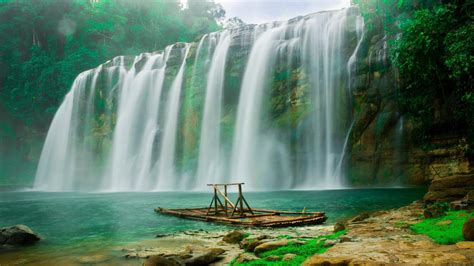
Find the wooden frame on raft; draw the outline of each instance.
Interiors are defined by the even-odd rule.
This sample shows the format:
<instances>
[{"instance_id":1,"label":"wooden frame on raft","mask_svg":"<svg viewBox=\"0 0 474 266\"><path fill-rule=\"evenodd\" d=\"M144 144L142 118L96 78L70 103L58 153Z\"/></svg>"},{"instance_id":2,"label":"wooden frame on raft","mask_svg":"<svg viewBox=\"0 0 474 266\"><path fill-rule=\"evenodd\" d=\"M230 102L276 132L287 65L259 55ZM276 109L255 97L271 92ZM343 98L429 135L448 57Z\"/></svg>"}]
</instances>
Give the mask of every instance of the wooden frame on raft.
<instances>
[{"instance_id":1,"label":"wooden frame on raft","mask_svg":"<svg viewBox=\"0 0 474 266\"><path fill-rule=\"evenodd\" d=\"M243 195L242 190L242 185L246 183L228 183L226 184L208 184L208 186L212 186L214 190L214 195L212 199L207 212L206 215L210 215L214 204L214 211L213 215L217 216L220 212L224 212L226 217L230 215L228 215L229 211L228 206L229 204L232 208L232 212L229 217L233 217L236 210L242 217L247 212L253 214L254 213L246 200ZM238 197L234 205L228 197L228 193L227 186L238 186ZM223 197L224 201L224 205L219 197L219 193ZM224 193L219 189L220 185L224 187ZM247 208L248 209L244 209L244 202Z\"/></svg>"}]
</instances>

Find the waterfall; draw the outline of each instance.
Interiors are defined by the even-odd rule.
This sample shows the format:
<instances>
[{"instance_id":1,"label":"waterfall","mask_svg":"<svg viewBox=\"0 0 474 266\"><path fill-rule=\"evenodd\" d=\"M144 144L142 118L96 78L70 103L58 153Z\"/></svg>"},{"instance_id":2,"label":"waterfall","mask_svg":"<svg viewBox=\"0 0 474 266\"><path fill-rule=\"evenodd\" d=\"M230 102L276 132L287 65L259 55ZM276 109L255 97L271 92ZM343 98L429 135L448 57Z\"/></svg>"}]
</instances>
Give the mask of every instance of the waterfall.
<instances>
[{"instance_id":1,"label":"waterfall","mask_svg":"<svg viewBox=\"0 0 474 266\"><path fill-rule=\"evenodd\" d=\"M239 180L245 181L250 187L254 188L258 180L260 161L262 154L259 146L264 139L260 132L260 124L261 118L257 115L261 114L261 108L263 92L268 85L270 70L274 62L279 40L283 37L285 27L279 27L269 30L260 35L257 39L250 54L244 76L242 84L237 115L237 120L235 128L235 137L233 147L231 174L231 178L236 181Z\"/></svg>"},{"instance_id":2,"label":"waterfall","mask_svg":"<svg viewBox=\"0 0 474 266\"><path fill-rule=\"evenodd\" d=\"M345 184L345 174L342 163L354 120L351 107L351 79L359 49L364 38L363 21L354 8L317 13L287 21L248 26L205 34L198 43L178 43L167 47L162 51L134 56L120 56L78 76L53 119L43 148L34 185L34 189L60 191L80 190L91 191L130 191L204 189L206 183L237 181L246 183L249 190L287 189L298 188L313 189L338 188Z\"/></svg>"},{"instance_id":3,"label":"waterfall","mask_svg":"<svg viewBox=\"0 0 474 266\"><path fill-rule=\"evenodd\" d=\"M220 36L214 53L208 75L206 91L204 112L202 122L200 145L198 162L199 162L197 173L198 180L207 180L208 183L218 182L224 174L223 170L225 161L223 159L224 155L221 150L220 129L220 125L222 102L222 94L225 71L225 65L228 51L231 39L228 31L224 31Z\"/></svg>"},{"instance_id":4,"label":"waterfall","mask_svg":"<svg viewBox=\"0 0 474 266\"><path fill-rule=\"evenodd\" d=\"M157 189L177 189L179 184L176 179L174 165L177 129L179 108L183 79L184 69L186 62L186 57L190 47L186 45L182 52L184 58L177 74L171 86L168 101L166 120L164 124L164 129L163 140L160 154L158 164Z\"/></svg>"},{"instance_id":5,"label":"waterfall","mask_svg":"<svg viewBox=\"0 0 474 266\"><path fill-rule=\"evenodd\" d=\"M338 162L343 152L343 144L348 125L347 111L349 95L342 89L341 76L344 74L340 66L345 65L345 59L340 55L344 38L344 31L347 15L347 9L339 12L323 13L319 16L314 17L307 27L302 48L303 52L303 60L306 61L309 74L309 79L312 89L311 97L313 110L310 115L310 125L308 130L304 131L304 135L311 136L306 143L306 152L307 160L304 186L318 188L334 188L341 187L340 178L334 178Z\"/></svg>"},{"instance_id":6,"label":"waterfall","mask_svg":"<svg viewBox=\"0 0 474 266\"><path fill-rule=\"evenodd\" d=\"M117 190L139 190L147 188L151 184L144 178L150 174L150 170L152 157L151 150L158 127L159 106L164 75L165 63L170 47L164 52L166 53L153 55L146 59L146 62L141 71L137 71L136 66L142 59L137 57L131 69L124 78L123 85L120 89L117 117L117 122L114 133L111 155L110 167L108 168L109 176L105 185L106 189ZM152 68L157 62L162 68L152 70Z\"/></svg>"}]
</instances>

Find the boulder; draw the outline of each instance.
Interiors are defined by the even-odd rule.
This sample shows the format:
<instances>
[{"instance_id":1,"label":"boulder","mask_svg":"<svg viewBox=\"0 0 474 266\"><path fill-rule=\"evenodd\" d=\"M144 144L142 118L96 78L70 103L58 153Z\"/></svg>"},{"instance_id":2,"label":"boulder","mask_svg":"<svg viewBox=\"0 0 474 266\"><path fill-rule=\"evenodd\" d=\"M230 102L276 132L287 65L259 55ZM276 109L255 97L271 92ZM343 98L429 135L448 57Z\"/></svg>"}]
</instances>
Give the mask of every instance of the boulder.
<instances>
[{"instance_id":1,"label":"boulder","mask_svg":"<svg viewBox=\"0 0 474 266\"><path fill-rule=\"evenodd\" d=\"M423 216L426 218L436 218L444 216L449 209L449 207L447 204L441 203L437 203L429 205L428 205L424 208L423 212Z\"/></svg>"},{"instance_id":2,"label":"boulder","mask_svg":"<svg viewBox=\"0 0 474 266\"><path fill-rule=\"evenodd\" d=\"M280 261L281 259L281 257L277 255L273 255L266 257L265 260L270 261Z\"/></svg>"},{"instance_id":3,"label":"boulder","mask_svg":"<svg viewBox=\"0 0 474 266\"><path fill-rule=\"evenodd\" d=\"M309 258L305 261L304 261L302 265L304 266L323 265L349 265L352 260L352 258L347 257L343 256L337 257L324 257L319 254L318 254Z\"/></svg>"},{"instance_id":4,"label":"boulder","mask_svg":"<svg viewBox=\"0 0 474 266\"><path fill-rule=\"evenodd\" d=\"M186 265L182 261L175 257L166 257L162 255L155 255L148 257L148 258L143 264L143 266L182 266Z\"/></svg>"},{"instance_id":5,"label":"boulder","mask_svg":"<svg viewBox=\"0 0 474 266\"><path fill-rule=\"evenodd\" d=\"M245 235L245 233L244 232L235 230L227 234L223 237L223 241L227 243L233 244L237 244L244 239Z\"/></svg>"},{"instance_id":6,"label":"boulder","mask_svg":"<svg viewBox=\"0 0 474 266\"><path fill-rule=\"evenodd\" d=\"M253 261L259 259L256 256L250 253L241 253L237 258L235 262L237 263L241 263Z\"/></svg>"},{"instance_id":7,"label":"boulder","mask_svg":"<svg viewBox=\"0 0 474 266\"><path fill-rule=\"evenodd\" d=\"M456 242L456 246L461 249L474 249L474 242L472 241L462 241L457 243Z\"/></svg>"},{"instance_id":8,"label":"boulder","mask_svg":"<svg viewBox=\"0 0 474 266\"><path fill-rule=\"evenodd\" d=\"M337 240L328 240L324 241L324 247L331 247L337 244Z\"/></svg>"},{"instance_id":9,"label":"boulder","mask_svg":"<svg viewBox=\"0 0 474 266\"><path fill-rule=\"evenodd\" d=\"M185 265L207 265L219 259L218 257L226 251L220 248L211 248L203 253L194 255L190 258L185 260Z\"/></svg>"},{"instance_id":10,"label":"boulder","mask_svg":"<svg viewBox=\"0 0 474 266\"><path fill-rule=\"evenodd\" d=\"M334 226L334 232L337 232L342 231L346 229L345 225L343 223L337 222Z\"/></svg>"},{"instance_id":11,"label":"boulder","mask_svg":"<svg viewBox=\"0 0 474 266\"><path fill-rule=\"evenodd\" d=\"M286 239L283 239L283 240L267 242L259 245L256 248L255 246L254 252L258 257L261 253L271 250L284 246L285 246L290 242Z\"/></svg>"},{"instance_id":12,"label":"boulder","mask_svg":"<svg viewBox=\"0 0 474 266\"><path fill-rule=\"evenodd\" d=\"M41 239L41 238L28 227L24 225L14 225L16 226L6 227L0 229L0 245L28 245L33 244Z\"/></svg>"},{"instance_id":13,"label":"boulder","mask_svg":"<svg viewBox=\"0 0 474 266\"><path fill-rule=\"evenodd\" d=\"M258 242L260 240L266 239L269 237L266 235L262 235L255 237L251 237L245 238L239 243L239 247L242 249L248 250L247 249L247 248L251 243Z\"/></svg>"},{"instance_id":14,"label":"boulder","mask_svg":"<svg viewBox=\"0 0 474 266\"><path fill-rule=\"evenodd\" d=\"M465 240L470 241L474 241L474 217L470 217L464 224L462 230L462 234Z\"/></svg>"},{"instance_id":15,"label":"boulder","mask_svg":"<svg viewBox=\"0 0 474 266\"><path fill-rule=\"evenodd\" d=\"M339 238L339 242L342 243L347 242L351 242L353 241L352 238L346 236L342 236Z\"/></svg>"},{"instance_id":16,"label":"boulder","mask_svg":"<svg viewBox=\"0 0 474 266\"><path fill-rule=\"evenodd\" d=\"M268 239L265 239L261 240L257 240L250 243L249 243L245 249L246 251L250 252L254 252L255 248L260 245L267 242L271 242L273 240Z\"/></svg>"},{"instance_id":17,"label":"boulder","mask_svg":"<svg viewBox=\"0 0 474 266\"><path fill-rule=\"evenodd\" d=\"M449 201L458 200L463 198L470 192L472 187L474 187L474 174L458 174L440 178L437 178L432 181L428 193L424 197L425 202L445 201Z\"/></svg>"}]
</instances>

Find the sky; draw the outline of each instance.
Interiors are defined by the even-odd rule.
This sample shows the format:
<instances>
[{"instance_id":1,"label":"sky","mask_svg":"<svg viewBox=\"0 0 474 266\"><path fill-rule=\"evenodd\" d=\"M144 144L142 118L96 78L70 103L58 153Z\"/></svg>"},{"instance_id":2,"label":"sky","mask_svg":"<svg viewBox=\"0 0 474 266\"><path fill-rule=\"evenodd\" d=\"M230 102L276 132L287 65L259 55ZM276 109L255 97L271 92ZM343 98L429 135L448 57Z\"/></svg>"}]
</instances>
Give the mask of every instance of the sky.
<instances>
[{"instance_id":1,"label":"sky","mask_svg":"<svg viewBox=\"0 0 474 266\"><path fill-rule=\"evenodd\" d=\"M285 20L302 15L305 15L319 11L339 9L350 5L350 0L215 0L215 2L220 3L226 11L226 18L239 17L245 22L251 24L258 24L267 22Z\"/></svg>"}]
</instances>

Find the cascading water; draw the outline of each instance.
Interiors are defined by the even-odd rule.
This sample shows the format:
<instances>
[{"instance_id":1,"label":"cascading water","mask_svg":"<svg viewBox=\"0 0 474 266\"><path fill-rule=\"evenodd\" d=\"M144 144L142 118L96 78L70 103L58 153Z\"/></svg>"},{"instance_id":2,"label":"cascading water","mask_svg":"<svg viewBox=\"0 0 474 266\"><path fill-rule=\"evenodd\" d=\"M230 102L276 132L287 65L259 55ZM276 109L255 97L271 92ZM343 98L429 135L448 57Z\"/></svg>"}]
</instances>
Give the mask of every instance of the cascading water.
<instances>
[{"instance_id":1,"label":"cascading water","mask_svg":"<svg viewBox=\"0 0 474 266\"><path fill-rule=\"evenodd\" d=\"M344 185L344 173L341 166L353 119L351 115L350 77L363 34L363 24L353 8L319 13L287 21L227 30L205 35L198 44L177 44L169 46L162 52L142 55L133 58L120 56L102 65L79 75L54 118L43 149L34 187L41 190L93 190L124 191L205 189L205 184L211 182L244 181L249 189L334 188ZM356 19L356 27L350 25Z\"/></svg>"},{"instance_id":2,"label":"cascading water","mask_svg":"<svg viewBox=\"0 0 474 266\"><path fill-rule=\"evenodd\" d=\"M200 147L199 151L197 177L200 180L206 180L210 183L217 183L224 174L224 155L222 150L220 136L220 124L222 104L223 86L225 71L225 66L228 50L230 46L231 38L228 31L225 31L220 34L218 43L215 49L208 74L204 110L201 131Z\"/></svg>"}]
</instances>

